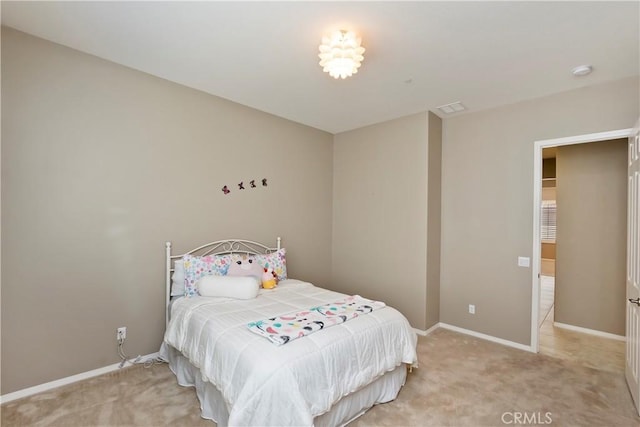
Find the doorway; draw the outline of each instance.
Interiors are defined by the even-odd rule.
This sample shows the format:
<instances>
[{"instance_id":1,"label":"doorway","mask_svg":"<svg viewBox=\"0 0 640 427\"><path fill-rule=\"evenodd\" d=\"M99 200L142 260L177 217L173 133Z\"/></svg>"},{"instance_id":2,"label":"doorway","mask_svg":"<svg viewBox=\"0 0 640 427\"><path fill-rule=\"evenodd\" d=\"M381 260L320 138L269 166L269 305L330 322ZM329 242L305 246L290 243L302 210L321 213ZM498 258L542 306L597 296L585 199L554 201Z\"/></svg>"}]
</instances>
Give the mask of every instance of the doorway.
<instances>
[{"instance_id":1,"label":"doorway","mask_svg":"<svg viewBox=\"0 0 640 427\"><path fill-rule=\"evenodd\" d=\"M531 323L531 349L536 352L540 352L540 327L543 322L543 315L547 318L553 315L553 308L547 316L541 312L542 282L542 227L541 223L542 215L543 188L542 184L543 174L543 150L555 147L626 138L631 134L631 129L621 130L541 141L536 141L534 145L534 221L532 276L532 300ZM557 293L557 289L554 293L554 300ZM556 276L556 270L553 275Z\"/></svg>"},{"instance_id":2,"label":"doorway","mask_svg":"<svg viewBox=\"0 0 640 427\"><path fill-rule=\"evenodd\" d=\"M558 147L553 155L543 148L543 170L541 220L540 336L539 353L574 362L581 365L622 375L624 368L625 299L627 182L627 139L618 139L582 144L575 144ZM556 261L558 267L557 276L554 267Z\"/></svg>"},{"instance_id":3,"label":"doorway","mask_svg":"<svg viewBox=\"0 0 640 427\"><path fill-rule=\"evenodd\" d=\"M542 149L542 170L541 191L542 197L540 209L540 234L541 244L540 293L539 316L538 324L540 328L549 319L552 323L555 300L555 279L556 257L557 206L556 199L556 159L557 147L547 147Z\"/></svg>"}]
</instances>

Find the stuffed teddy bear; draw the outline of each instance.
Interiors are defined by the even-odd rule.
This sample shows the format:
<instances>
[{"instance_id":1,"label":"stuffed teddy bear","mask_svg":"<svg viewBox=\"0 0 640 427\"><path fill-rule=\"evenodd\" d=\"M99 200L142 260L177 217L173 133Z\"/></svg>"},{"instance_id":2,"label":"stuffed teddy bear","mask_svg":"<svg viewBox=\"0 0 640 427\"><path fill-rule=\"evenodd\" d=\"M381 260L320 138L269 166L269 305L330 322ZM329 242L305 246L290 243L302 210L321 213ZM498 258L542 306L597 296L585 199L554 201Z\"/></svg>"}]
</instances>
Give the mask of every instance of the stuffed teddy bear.
<instances>
[{"instance_id":1,"label":"stuffed teddy bear","mask_svg":"<svg viewBox=\"0 0 640 427\"><path fill-rule=\"evenodd\" d=\"M272 289L276 287L277 285L277 277L273 271L273 269L269 267L267 267L263 269L264 271L262 275L262 287L265 289Z\"/></svg>"}]
</instances>

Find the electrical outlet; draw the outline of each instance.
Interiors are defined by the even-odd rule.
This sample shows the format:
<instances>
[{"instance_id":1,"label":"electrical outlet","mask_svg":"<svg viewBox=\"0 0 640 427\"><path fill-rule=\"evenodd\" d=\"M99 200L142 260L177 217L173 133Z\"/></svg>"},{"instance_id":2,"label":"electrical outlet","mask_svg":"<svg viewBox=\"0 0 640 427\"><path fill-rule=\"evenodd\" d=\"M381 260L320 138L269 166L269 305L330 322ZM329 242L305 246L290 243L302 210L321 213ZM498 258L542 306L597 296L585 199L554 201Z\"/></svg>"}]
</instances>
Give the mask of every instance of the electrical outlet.
<instances>
[{"instance_id":1,"label":"electrical outlet","mask_svg":"<svg viewBox=\"0 0 640 427\"><path fill-rule=\"evenodd\" d=\"M529 257L525 257L519 256L518 259L518 266L523 267L529 267L530 265L530 259Z\"/></svg>"},{"instance_id":2,"label":"electrical outlet","mask_svg":"<svg viewBox=\"0 0 640 427\"><path fill-rule=\"evenodd\" d=\"M469 304L468 310L470 314L475 314L475 305Z\"/></svg>"},{"instance_id":3,"label":"electrical outlet","mask_svg":"<svg viewBox=\"0 0 640 427\"><path fill-rule=\"evenodd\" d=\"M126 332L127 328L125 327L119 327L117 330L117 340L122 340L126 339Z\"/></svg>"}]
</instances>

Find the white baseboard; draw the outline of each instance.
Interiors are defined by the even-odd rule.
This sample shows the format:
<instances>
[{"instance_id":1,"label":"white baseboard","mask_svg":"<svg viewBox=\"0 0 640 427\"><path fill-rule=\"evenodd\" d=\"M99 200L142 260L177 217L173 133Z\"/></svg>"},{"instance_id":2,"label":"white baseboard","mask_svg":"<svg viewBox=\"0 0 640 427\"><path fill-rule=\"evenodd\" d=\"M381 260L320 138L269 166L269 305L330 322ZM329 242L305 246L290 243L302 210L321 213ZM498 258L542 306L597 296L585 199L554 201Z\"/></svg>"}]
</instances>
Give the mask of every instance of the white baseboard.
<instances>
[{"instance_id":1,"label":"white baseboard","mask_svg":"<svg viewBox=\"0 0 640 427\"><path fill-rule=\"evenodd\" d=\"M499 338L489 335L466 329L444 323L437 324L442 328L468 335L514 348L530 352L536 352L529 346L511 341Z\"/></svg>"},{"instance_id":2,"label":"white baseboard","mask_svg":"<svg viewBox=\"0 0 640 427\"><path fill-rule=\"evenodd\" d=\"M106 367L96 369L53 381L24 389L20 390L0 396L0 404L2 404L43 392L48 391L63 386L118 370L120 367L120 362ZM159 357L158 352L142 356L141 356L138 363L143 363L147 361Z\"/></svg>"},{"instance_id":3,"label":"white baseboard","mask_svg":"<svg viewBox=\"0 0 640 427\"><path fill-rule=\"evenodd\" d=\"M576 326L562 323L558 322L554 322L553 325L560 328L574 331L578 332L592 335L616 340L621 341L626 341L626 337L624 336L614 334L605 332Z\"/></svg>"},{"instance_id":4,"label":"white baseboard","mask_svg":"<svg viewBox=\"0 0 640 427\"><path fill-rule=\"evenodd\" d=\"M440 327L440 325L441 324L437 323L430 328L426 330L422 330L415 328L412 329L419 335L422 336L426 336L428 335Z\"/></svg>"}]
</instances>

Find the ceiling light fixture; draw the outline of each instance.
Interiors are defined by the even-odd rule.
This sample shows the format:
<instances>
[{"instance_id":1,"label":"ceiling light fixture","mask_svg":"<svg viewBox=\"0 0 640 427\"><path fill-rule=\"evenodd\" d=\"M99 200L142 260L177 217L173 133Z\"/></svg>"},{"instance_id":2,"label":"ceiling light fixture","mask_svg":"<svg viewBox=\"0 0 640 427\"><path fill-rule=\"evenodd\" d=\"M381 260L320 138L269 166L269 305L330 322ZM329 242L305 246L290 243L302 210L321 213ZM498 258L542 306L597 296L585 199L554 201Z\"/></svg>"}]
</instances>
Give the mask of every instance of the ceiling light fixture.
<instances>
[{"instance_id":1,"label":"ceiling light fixture","mask_svg":"<svg viewBox=\"0 0 640 427\"><path fill-rule=\"evenodd\" d=\"M572 74L577 77L580 76L584 76L590 74L594 68L590 65L581 65L576 67L572 70Z\"/></svg>"},{"instance_id":2,"label":"ceiling light fixture","mask_svg":"<svg viewBox=\"0 0 640 427\"><path fill-rule=\"evenodd\" d=\"M323 71L328 73L337 80L339 78L344 79L356 73L364 58L363 55L365 48L361 46L361 38L356 36L353 31L347 31L342 30L323 36L322 43L319 47L320 54L318 55L320 59L319 65L323 67Z\"/></svg>"}]
</instances>

